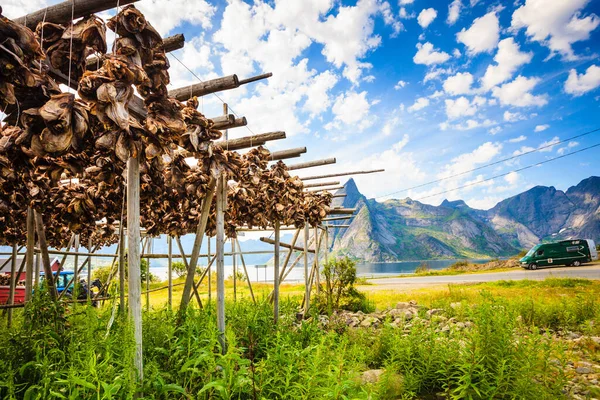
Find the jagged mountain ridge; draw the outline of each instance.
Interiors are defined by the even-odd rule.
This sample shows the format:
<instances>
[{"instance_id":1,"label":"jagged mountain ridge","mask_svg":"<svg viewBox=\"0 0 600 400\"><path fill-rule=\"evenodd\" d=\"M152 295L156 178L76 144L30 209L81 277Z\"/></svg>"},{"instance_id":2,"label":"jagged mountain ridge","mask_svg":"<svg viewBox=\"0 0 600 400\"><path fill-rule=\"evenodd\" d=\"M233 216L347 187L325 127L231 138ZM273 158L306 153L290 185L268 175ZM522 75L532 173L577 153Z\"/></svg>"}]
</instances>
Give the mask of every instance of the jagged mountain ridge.
<instances>
[{"instance_id":1,"label":"jagged mountain ridge","mask_svg":"<svg viewBox=\"0 0 600 400\"><path fill-rule=\"evenodd\" d=\"M471 208L462 200L441 202L440 206L432 206L409 199L387 201L379 203L372 199L366 199L359 191L351 178L339 193L347 196L337 199L333 205L359 209L352 220L333 221L333 224L350 224L347 229L333 229L332 253L343 254L367 261L384 261L447 258L471 258L509 256L544 240L573 237L600 238L600 177L590 177L564 192L551 187L538 186L500 202L490 210L478 210Z\"/></svg>"}]
</instances>

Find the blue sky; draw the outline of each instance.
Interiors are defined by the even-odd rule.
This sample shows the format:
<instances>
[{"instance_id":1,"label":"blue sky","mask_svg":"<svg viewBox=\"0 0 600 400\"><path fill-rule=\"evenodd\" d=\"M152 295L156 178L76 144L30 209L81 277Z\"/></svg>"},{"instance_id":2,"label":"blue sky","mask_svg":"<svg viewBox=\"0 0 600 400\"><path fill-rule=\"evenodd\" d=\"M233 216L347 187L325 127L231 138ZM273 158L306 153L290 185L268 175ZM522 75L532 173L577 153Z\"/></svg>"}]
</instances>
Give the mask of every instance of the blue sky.
<instances>
[{"instance_id":1,"label":"blue sky","mask_svg":"<svg viewBox=\"0 0 600 400\"><path fill-rule=\"evenodd\" d=\"M599 101L600 97L600 1L573 0L566 1L520 0L508 2L476 0L435 1L421 0L374 0L344 1L319 0L262 2L186 0L157 1L145 0L136 3L162 35L185 33L186 48L172 53L203 80L234 73L242 78L268 71L275 75L269 80L204 98L201 107L208 116L221 114L221 99L249 121L248 127L230 130L231 137L284 129L289 139L268 144L272 151L306 145L308 153L288 163L336 156L337 165L304 170L300 176L359 169L386 168L386 173L355 178L360 190L370 197L378 197L470 169L600 127ZM409 197L437 205L445 198L466 200L471 207L490 208L498 201L537 185L552 185L564 190L590 175L600 175L600 148L444 195L435 194L600 143L599 132L512 161L418 189L400 192L380 200ZM40 0L10 0L3 6L5 15L15 17L55 2ZM198 82L175 58L171 57L172 88Z\"/></svg>"}]
</instances>

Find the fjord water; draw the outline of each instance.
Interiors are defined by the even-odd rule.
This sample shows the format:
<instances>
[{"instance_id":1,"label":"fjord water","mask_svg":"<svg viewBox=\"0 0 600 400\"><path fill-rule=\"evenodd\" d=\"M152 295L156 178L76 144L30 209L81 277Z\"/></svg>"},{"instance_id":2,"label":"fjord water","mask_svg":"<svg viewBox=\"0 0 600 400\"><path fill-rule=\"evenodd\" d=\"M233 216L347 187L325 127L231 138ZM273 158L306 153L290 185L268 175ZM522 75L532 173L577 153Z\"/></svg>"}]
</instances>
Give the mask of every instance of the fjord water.
<instances>
[{"instance_id":1,"label":"fjord water","mask_svg":"<svg viewBox=\"0 0 600 400\"><path fill-rule=\"evenodd\" d=\"M430 270L438 270L446 268L458 261L468 261L472 263L482 264L491 261L488 259L481 259L463 260L453 259L451 260L433 260L411 261L404 261L380 263L361 263L357 265L357 275L361 277L378 277L403 274L410 274L414 273L417 267L422 264L426 264Z\"/></svg>"}]
</instances>

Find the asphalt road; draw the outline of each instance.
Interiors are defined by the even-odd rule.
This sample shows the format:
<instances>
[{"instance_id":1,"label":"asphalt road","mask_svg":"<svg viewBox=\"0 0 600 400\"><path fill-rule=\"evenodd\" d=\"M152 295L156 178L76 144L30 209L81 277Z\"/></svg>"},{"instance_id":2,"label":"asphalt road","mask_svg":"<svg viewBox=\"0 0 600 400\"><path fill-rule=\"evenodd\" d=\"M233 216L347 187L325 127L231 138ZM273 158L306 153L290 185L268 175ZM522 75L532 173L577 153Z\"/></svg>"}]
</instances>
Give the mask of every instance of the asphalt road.
<instances>
[{"instance_id":1,"label":"asphalt road","mask_svg":"<svg viewBox=\"0 0 600 400\"><path fill-rule=\"evenodd\" d=\"M542 280L551 277L583 278L588 279L600 280L600 262L579 267L555 267L540 269L533 271L521 269L512 271L471 274L440 276L391 277L389 278L377 278L368 280L374 290L381 290L383 285L386 288L406 288L425 287L433 285L437 285L490 282L501 280L522 280L526 279L537 280ZM360 289L368 288L369 286L365 286Z\"/></svg>"}]
</instances>

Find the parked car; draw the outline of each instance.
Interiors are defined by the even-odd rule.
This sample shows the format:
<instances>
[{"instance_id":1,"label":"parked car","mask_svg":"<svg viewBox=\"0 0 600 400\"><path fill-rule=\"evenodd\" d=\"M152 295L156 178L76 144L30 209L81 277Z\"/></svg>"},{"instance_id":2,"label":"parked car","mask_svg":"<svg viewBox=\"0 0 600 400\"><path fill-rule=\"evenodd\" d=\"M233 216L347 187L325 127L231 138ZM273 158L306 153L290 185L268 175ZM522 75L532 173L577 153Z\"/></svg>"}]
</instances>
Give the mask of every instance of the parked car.
<instances>
[{"instance_id":1,"label":"parked car","mask_svg":"<svg viewBox=\"0 0 600 400\"><path fill-rule=\"evenodd\" d=\"M520 261L522 267L527 269L534 270L540 267L544 267L558 265L575 266L579 266L587 262L598 259L598 254L594 240L588 239L575 239L573 240L565 240L560 242L539 244L533 247Z\"/></svg>"}]
</instances>

